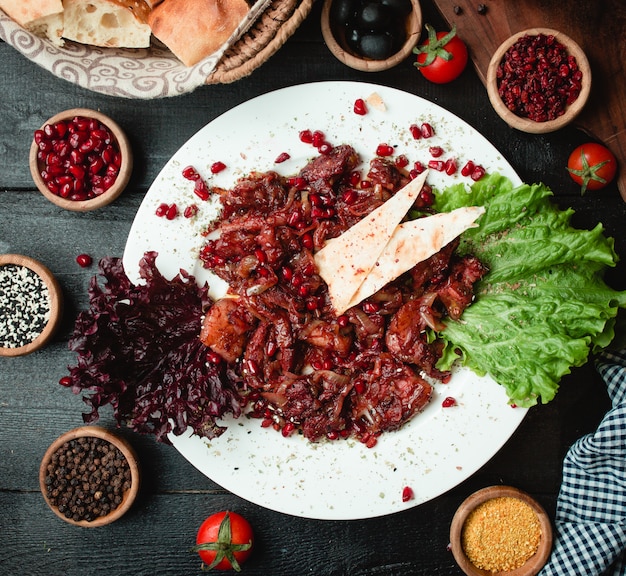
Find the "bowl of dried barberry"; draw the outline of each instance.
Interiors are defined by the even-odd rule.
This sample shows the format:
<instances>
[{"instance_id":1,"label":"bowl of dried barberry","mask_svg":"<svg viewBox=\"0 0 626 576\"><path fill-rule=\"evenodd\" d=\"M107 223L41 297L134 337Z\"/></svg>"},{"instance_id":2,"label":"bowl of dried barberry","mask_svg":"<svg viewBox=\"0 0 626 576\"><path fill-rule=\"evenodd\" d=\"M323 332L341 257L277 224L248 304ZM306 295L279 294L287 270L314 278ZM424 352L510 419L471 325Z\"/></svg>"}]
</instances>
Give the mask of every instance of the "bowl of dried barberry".
<instances>
[{"instance_id":1,"label":"bowl of dried barberry","mask_svg":"<svg viewBox=\"0 0 626 576\"><path fill-rule=\"evenodd\" d=\"M136 498L140 485L140 472L137 456L130 443L118 435L99 426L82 426L66 432L55 440L47 450L41 462L39 474L40 489L47 504L58 517L69 523L84 527L100 527L111 523L120 518L130 509Z\"/></svg>"},{"instance_id":2,"label":"bowl of dried barberry","mask_svg":"<svg viewBox=\"0 0 626 576\"><path fill-rule=\"evenodd\" d=\"M335 57L348 66L361 71L376 72L394 67L411 55L421 33L422 15L419 0L325 0L322 8L321 21L321 28L324 40Z\"/></svg>"},{"instance_id":3,"label":"bowl of dried barberry","mask_svg":"<svg viewBox=\"0 0 626 576\"><path fill-rule=\"evenodd\" d=\"M526 132L535 134L553 132L572 122L585 106L591 89L591 69L584 51L574 40L562 32L548 28L532 28L514 34L501 44L492 57L488 68L486 82L489 98L497 114L511 127Z\"/></svg>"},{"instance_id":4,"label":"bowl of dried barberry","mask_svg":"<svg viewBox=\"0 0 626 576\"><path fill-rule=\"evenodd\" d=\"M127 185L131 175L133 162L132 151L125 133L115 121L98 111L81 108L74 108L54 115L35 131L30 152L30 168L32 177L38 189L48 200L65 209L80 212L93 210L109 204L119 196Z\"/></svg>"}]
</instances>

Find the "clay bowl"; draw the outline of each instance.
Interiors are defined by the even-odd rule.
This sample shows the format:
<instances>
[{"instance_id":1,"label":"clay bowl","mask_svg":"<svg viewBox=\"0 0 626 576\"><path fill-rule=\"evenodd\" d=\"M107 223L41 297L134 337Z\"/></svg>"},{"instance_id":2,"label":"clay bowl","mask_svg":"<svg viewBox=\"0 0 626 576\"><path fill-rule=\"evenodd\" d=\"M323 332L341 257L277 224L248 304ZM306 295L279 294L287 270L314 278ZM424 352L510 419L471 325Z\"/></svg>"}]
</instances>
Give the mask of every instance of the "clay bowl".
<instances>
[{"instance_id":1,"label":"clay bowl","mask_svg":"<svg viewBox=\"0 0 626 576\"><path fill-rule=\"evenodd\" d=\"M547 514L540 504L528 494L516 488L508 486L492 486L480 490L474 493L461 503L453 518L450 529L450 540L452 552L457 563L467 576L535 576L547 562L551 551L553 538L551 522ZM477 568L470 560L464 550L462 543L462 534L465 523L472 511L481 504L498 497L511 497L521 500L530 506L536 514L540 525L541 533L538 550L521 566L513 570L494 572Z\"/></svg>"},{"instance_id":2,"label":"clay bowl","mask_svg":"<svg viewBox=\"0 0 626 576\"><path fill-rule=\"evenodd\" d=\"M138 493L140 485L140 471L137 456L129 442L112 432L97 426L82 426L69 431L57 438L48 448L41 462L39 473L39 484L44 499L50 508L59 518L73 525L92 528L103 526L111 523L122 517L132 506ZM46 479L48 467L54 454L67 442L80 438L91 438L101 439L118 448L129 465L131 478L130 488L124 491L121 503L107 514L91 520L74 520L65 516L51 501L47 494Z\"/></svg>"},{"instance_id":3,"label":"clay bowl","mask_svg":"<svg viewBox=\"0 0 626 576\"><path fill-rule=\"evenodd\" d=\"M324 40L333 55L340 61L353 69L369 72L376 72L389 69L399 64L412 54L412 50L416 46L420 36L422 25L422 16L421 7L418 0L411 0L412 10L406 19L406 40L398 52L383 60L376 60L363 57L350 50L340 29L331 19L331 9L333 2L338 0L325 0L322 8L321 21L321 28Z\"/></svg>"},{"instance_id":4,"label":"clay bowl","mask_svg":"<svg viewBox=\"0 0 626 576\"><path fill-rule=\"evenodd\" d=\"M0 256L0 269L4 266L9 265L13 265L27 268L39 276L48 290L50 310L48 320L40 333L31 341L24 345L18 347L0 346L0 356L10 357L21 356L31 353L41 348L49 342L59 324L62 314L62 306L63 302L61 289L56 279L49 269L41 263L34 259L26 256L15 254L4 254ZM25 294L26 297L32 296L32 292L29 289L29 294Z\"/></svg>"},{"instance_id":5,"label":"clay bowl","mask_svg":"<svg viewBox=\"0 0 626 576\"><path fill-rule=\"evenodd\" d=\"M39 191L49 200L56 205L67 210L82 212L98 209L112 202L120 195L127 185L131 175L133 163L132 151L126 135L117 123L107 116L97 111L83 108L74 108L59 113L51 117L41 128L42 131L47 126L54 126L58 123L70 123L74 117L80 117L96 120L108 128L113 137L113 144L121 155L121 162L118 173L113 184L104 191L92 197L85 199L73 199L67 196L63 197L58 193L51 191L48 184L44 181L41 172L45 167L44 163L38 156L40 146L34 137L31 145L29 162L32 177ZM61 176L76 175L63 172ZM85 156L90 153L85 152Z\"/></svg>"},{"instance_id":6,"label":"clay bowl","mask_svg":"<svg viewBox=\"0 0 626 576\"><path fill-rule=\"evenodd\" d=\"M486 84L489 98L495 111L509 126L524 132L538 134L552 132L562 128L572 122L584 107L588 99L591 87L591 69L585 53L575 41L563 33L549 28L530 28L514 34L502 43L493 55L487 70ZM505 105L498 92L496 73L502 59L507 50L521 38L526 35L535 36L540 34L553 35L565 47L568 53L576 58L578 66L582 73L582 85L580 93L575 101L567 107L564 114L554 119L543 122L536 121L516 115Z\"/></svg>"}]
</instances>

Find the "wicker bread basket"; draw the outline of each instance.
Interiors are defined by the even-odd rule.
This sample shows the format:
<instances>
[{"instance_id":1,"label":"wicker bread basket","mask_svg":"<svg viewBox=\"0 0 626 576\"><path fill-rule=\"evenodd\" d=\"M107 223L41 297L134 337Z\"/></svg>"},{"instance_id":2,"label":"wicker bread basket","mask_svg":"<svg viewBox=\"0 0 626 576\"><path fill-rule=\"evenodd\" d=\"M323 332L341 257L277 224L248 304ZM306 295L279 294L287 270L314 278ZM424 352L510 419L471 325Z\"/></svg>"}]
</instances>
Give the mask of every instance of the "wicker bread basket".
<instances>
[{"instance_id":1,"label":"wicker bread basket","mask_svg":"<svg viewBox=\"0 0 626 576\"><path fill-rule=\"evenodd\" d=\"M207 84L231 83L249 75L257 68L267 61L289 38L308 15L311 10L314 0L273 0L247 32L232 46L226 52L216 67L207 79Z\"/></svg>"}]
</instances>

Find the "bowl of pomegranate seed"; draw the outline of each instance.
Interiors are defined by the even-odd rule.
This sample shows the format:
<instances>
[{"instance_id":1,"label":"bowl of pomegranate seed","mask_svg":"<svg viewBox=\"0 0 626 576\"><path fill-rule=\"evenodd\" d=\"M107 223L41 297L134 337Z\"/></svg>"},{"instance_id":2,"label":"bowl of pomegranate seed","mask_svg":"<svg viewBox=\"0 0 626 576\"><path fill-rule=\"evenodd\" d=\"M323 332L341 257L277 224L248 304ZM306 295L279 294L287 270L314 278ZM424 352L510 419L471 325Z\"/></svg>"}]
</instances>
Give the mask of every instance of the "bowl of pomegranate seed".
<instances>
[{"instance_id":1,"label":"bowl of pomegranate seed","mask_svg":"<svg viewBox=\"0 0 626 576\"><path fill-rule=\"evenodd\" d=\"M548 28L532 28L514 34L501 44L492 57L488 68L486 82L489 98L496 112L511 127L525 132L538 134L552 132L572 122L585 106L591 89L591 69L585 53L573 39L559 31Z\"/></svg>"},{"instance_id":2,"label":"bowl of pomegranate seed","mask_svg":"<svg viewBox=\"0 0 626 576\"><path fill-rule=\"evenodd\" d=\"M497 485L481 489L467 497L458 508L452 520L450 531L450 544L453 555L459 566L467 576L483 576L489 574L496 574L504 576L535 576L547 562L552 549L553 536L550 519L542 506L531 496L523 491L511 486Z\"/></svg>"},{"instance_id":3,"label":"bowl of pomegranate seed","mask_svg":"<svg viewBox=\"0 0 626 576\"><path fill-rule=\"evenodd\" d=\"M410 56L419 39L422 25L422 15L419 0L325 0L322 8L321 29L326 44L335 57L348 66L361 71L375 72L392 68Z\"/></svg>"},{"instance_id":4,"label":"bowl of pomegranate seed","mask_svg":"<svg viewBox=\"0 0 626 576\"><path fill-rule=\"evenodd\" d=\"M126 135L117 123L107 116L95 110L76 108L55 114L40 128L35 130L30 152L30 168L33 179L39 190L48 200L65 209L75 211L90 211L109 204L119 196L129 181L133 165L132 151Z\"/></svg>"},{"instance_id":5,"label":"bowl of pomegranate seed","mask_svg":"<svg viewBox=\"0 0 626 576\"><path fill-rule=\"evenodd\" d=\"M55 440L46 451L40 464L39 475L40 489L46 503L57 516L68 523L84 527L94 528L109 524L120 518L132 507L140 488L140 471L136 453L132 446L125 438L100 426L82 426L64 433Z\"/></svg>"}]
</instances>

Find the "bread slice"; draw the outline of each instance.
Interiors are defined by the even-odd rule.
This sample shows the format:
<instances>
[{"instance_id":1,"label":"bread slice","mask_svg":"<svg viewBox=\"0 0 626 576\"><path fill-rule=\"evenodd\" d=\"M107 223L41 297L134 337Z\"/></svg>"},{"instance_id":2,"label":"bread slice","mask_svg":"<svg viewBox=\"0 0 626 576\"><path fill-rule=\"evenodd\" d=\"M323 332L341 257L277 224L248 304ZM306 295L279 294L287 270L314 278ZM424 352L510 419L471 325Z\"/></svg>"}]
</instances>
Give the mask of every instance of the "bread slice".
<instances>
[{"instance_id":1,"label":"bread slice","mask_svg":"<svg viewBox=\"0 0 626 576\"><path fill-rule=\"evenodd\" d=\"M186 66L191 66L218 50L232 35L249 11L249 4L244 0L164 0L151 11L148 19L153 35L166 45Z\"/></svg>"},{"instance_id":2,"label":"bread slice","mask_svg":"<svg viewBox=\"0 0 626 576\"><path fill-rule=\"evenodd\" d=\"M63 41L61 37L63 29L63 5L61 0L0 0L0 7L8 16L25 29L36 35L49 38L54 43L58 45L62 45Z\"/></svg>"},{"instance_id":3,"label":"bread slice","mask_svg":"<svg viewBox=\"0 0 626 576\"><path fill-rule=\"evenodd\" d=\"M64 12L63 35L65 39L96 46L107 47L146 48L150 46L151 30L147 22L148 15L150 11L150 6L145 0L63 0Z\"/></svg>"}]
</instances>

